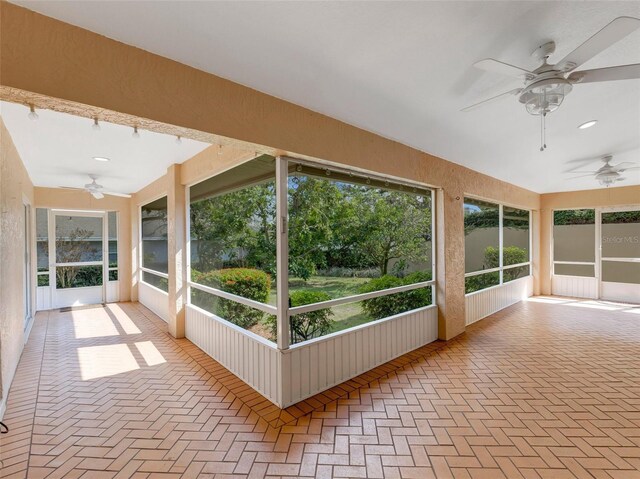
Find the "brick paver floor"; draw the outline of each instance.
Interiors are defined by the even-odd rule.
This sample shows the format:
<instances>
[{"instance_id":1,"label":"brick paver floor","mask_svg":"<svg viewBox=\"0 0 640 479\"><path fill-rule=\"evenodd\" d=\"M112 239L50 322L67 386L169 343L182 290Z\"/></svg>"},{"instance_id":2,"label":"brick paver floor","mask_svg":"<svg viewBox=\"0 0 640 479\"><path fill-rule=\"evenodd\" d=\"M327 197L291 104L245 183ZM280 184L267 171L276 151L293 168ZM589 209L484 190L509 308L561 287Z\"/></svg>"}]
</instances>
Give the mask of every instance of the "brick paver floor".
<instances>
[{"instance_id":1,"label":"brick paver floor","mask_svg":"<svg viewBox=\"0 0 640 479\"><path fill-rule=\"evenodd\" d=\"M556 298L534 298L496 314L468 328L466 333L453 341L429 345L282 412L185 339L177 341L168 335L164 323L138 303L122 303L63 312L39 313L19 365L4 418L12 431L0 437L0 477L61 478L249 477L490 478L640 478L640 308Z\"/></svg>"}]
</instances>

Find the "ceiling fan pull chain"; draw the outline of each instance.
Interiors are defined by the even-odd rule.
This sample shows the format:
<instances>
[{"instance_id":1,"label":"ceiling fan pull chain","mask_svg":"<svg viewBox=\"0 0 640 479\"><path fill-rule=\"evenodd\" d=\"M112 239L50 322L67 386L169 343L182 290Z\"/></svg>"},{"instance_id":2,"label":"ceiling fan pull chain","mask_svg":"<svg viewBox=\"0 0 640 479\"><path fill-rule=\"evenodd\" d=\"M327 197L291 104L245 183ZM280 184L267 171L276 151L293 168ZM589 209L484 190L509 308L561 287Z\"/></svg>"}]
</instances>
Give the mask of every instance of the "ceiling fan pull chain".
<instances>
[{"instance_id":1,"label":"ceiling fan pull chain","mask_svg":"<svg viewBox=\"0 0 640 479\"><path fill-rule=\"evenodd\" d=\"M545 150L547 148L546 141L546 113L547 112L543 113L543 141L544 143L543 146Z\"/></svg>"},{"instance_id":2,"label":"ceiling fan pull chain","mask_svg":"<svg viewBox=\"0 0 640 479\"><path fill-rule=\"evenodd\" d=\"M544 150L544 146L543 148L544 143L543 132L543 125L544 117L545 116L541 115L540 134L540 142L541 140L540 152L543 152Z\"/></svg>"}]
</instances>

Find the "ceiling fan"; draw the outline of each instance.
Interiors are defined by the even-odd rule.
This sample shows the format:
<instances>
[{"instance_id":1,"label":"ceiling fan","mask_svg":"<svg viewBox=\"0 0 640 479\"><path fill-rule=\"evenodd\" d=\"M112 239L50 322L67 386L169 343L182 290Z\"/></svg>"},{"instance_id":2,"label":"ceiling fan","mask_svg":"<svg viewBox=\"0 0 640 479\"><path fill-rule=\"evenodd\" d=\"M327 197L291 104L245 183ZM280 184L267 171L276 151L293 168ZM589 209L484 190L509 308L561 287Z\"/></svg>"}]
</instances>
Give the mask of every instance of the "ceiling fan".
<instances>
[{"instance_id":1,"label":"ceiling fan","mask_svg":"<svg viewBox=\"0 0 640 479\"><path fill-rule=\"evenodd\" d=\"M112 192L103 191L103 186L97 183L97 175L89 174L88 175L93 182L85 184L83 188L61 186L61 188L75 190L80 190L85 191L89 193L96 199L102 199L106 195L130 198L132 195L127 194Z\"/></svg>"},{"instance_id":2,"label":"ceiling fan","mask_svg":"<svg viewBox=\"0 0 640 479\"><path fill-rule=\"evenodd\" d=\"M532 71L489 58L476 62L473 67L521 79L525 82L523 88L517 88L469 106L461 110L466 112L503 97L516 96L530 114L541 116L541 151L546 150L545 131L545 116L558 109L575 84L632 79L640 79L640 64L633 64L578 71L573 71L578 67L640 27L640 19L629 17L618 17L611 22L556 64L549 64L547 60L555 51L556 44L552 41L540 45L531 55L543 63Z\"/></svg>"},{"instance_id":3,"label":"ceiling fan","mask_svg":"<svg viewBox=\"0 0 640 479\"><path fill-rule=\"evenodd\" d=\"M610 162L614 159L612 155L608 155L601 158L604 163L604 165L595 171L571 171L571 173L577 173L582 175L570 178L570 179L574 179L592 176L602 185L607 187L614 183L626 179L620 174L626 171L633 170L640 170L640 166L632 166L636 163L628 162L623 162L613 166ZM626 165L633 165L631 166L624 166Z\"/></svg>"}]
</instances>

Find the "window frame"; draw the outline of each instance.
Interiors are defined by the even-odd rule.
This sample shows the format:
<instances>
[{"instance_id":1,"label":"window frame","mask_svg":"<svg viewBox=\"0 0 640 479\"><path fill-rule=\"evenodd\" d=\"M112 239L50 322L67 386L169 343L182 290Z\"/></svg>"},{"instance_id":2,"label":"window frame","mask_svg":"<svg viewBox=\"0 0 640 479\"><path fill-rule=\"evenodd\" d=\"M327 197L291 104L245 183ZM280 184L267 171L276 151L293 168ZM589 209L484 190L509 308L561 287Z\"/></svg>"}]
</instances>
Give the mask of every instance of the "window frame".
<instances>
[{"instance_id":1,"label":"window frame","mask_svg":"<svg viewBox=\"0 0 640 479\"><path fill-rule=\"evenodd\" d=\"M599 280L600 276L600 263L599 259L600 253L597 239L600 234L601 213L597 207L576 207L572 208L555 208L551 210L551 229L550 240L551 276L587 278ZM557 261L555 257L555 213L558 211L578 211L582 210L594 210L594 262L569 261ZM594 272L594 276L587 276L565 275L556 273L556 264L561 265L570 265L593 266Z\"/></svg>"},{"instance_id":2,"label":"window frame","mask_svg":"<svg viewBox=\"0 0 640 479\"><path fill-rule=\"evenodd\" d=\"M464 194L462 205L463 211L463 223L464 221L464 205L467 199L490 203L498 207L499 217L498 225L499 233L499 239L498 243L499 253L499 266L497 267L465 273L464 278L467 278L497 272L499 273L499 283L479 290L467 293L465 291L465 296L471 295L502 286L510 281L504 282L504 271L527 266L529 267L529 274L520 278L515 279L520 279L532 276L533 250L533 230L532 226L533 212L532 210L521 206L505 203L479 196L470 194ZM504 207L516 209L528 212L528 261L504 266ZM466 257L466 247L465 249L465 259Z\"/></svg>"},{"instance_id":3,"label":"window frame","mask_svg":"<svg viewBox=\"0 0 640 479\"><path fill-rule=\"evenodd\" d=\"M250 331L242 329L244 333L257 337L282 350L303 346L328 336L339 334L347 334L358 328L389 320L393 316L374 320L363 324L297 343L291 345L290 322L291 316L364 300L422 288L430 287L432 302L423 308L437 306L437 290L436 286L437 264L436 226L437 222L436 192L438 188L425 184L395 177L351 169L323 162L305 160L286 156L275 156L276 166L275 182L276 188L276 231L277 239L276 252L277 284L276 289L277 301L276 306L262 303L214 288L196 283L191 280L191 228L190 205L190 187L230 170L239 165L222 170L211 176L198 179L185 185L186 251L186 303L197 308L191 301L191 292L192 288L257 309L266 313L276 315L278 328L277 345L271 341L256 335ZM290 162L339 173L343 173L381 182L386 182L411 188L419 188L425 191L423 196L430 195L431 215L431 280L367 293L353 295L295 307L289 307L289 300L288 195L288 182ZM254 157L246 158L245 162L252 161Z\"/></svg>"},{"instance_id":4,"label":"window frame","mask_svg":"<svg viewBox=\"0 0 640 479\"><path fill-rule=\"evenodd\" d=\"M169 211L168 198L168 192L164 192L142 202L138 204L138 256L137 260L138 266L138 281L167 295L169 291L165 291L145 281L142 272L155 276L168 280L169 280L169 274L151 269L143 266L143 243L142 220L142 208L147 205L165 197L167 198L167 216ZM168 256L168 244L167 247L167 258ZM167 229L168 227L168 219L167 221Z\"/></svg>"}]
</instances>

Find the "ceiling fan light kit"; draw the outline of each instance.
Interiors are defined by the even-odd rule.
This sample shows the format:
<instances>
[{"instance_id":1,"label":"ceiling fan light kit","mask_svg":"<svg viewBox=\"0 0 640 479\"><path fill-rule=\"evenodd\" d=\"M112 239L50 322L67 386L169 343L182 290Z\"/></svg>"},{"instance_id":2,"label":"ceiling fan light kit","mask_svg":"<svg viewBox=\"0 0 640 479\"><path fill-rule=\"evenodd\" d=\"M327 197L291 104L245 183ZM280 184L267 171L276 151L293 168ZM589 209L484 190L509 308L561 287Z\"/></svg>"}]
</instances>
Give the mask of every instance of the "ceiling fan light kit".
<instances>
[{"instance_id":1,"label":"ceiling fan light kit","mask_svg":"<svg viewBox=\"0 0 640 479\"><path fill-rule=\"evenodd\" d=\"M546 150L546 115L558 109L576 84L633 79L640 79L640 64L625 65L574 72L572 71L640 27L640 19L629 17L618 17L611 22L556 64L549 64L547 60L555 51L555 42L551 41L544 43L535 49L531 56L543 62L541 66L531 71L490 58L474 63L476 68L524 80L525 84L524 88L512 90L467 107L461 111L468 111L505 96L516 95L530 115L541 115L541 142L540 151Z\"/></svg>"}]
</instances>

